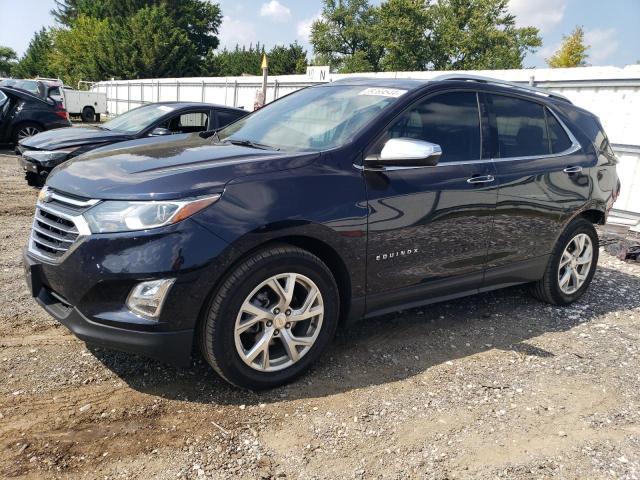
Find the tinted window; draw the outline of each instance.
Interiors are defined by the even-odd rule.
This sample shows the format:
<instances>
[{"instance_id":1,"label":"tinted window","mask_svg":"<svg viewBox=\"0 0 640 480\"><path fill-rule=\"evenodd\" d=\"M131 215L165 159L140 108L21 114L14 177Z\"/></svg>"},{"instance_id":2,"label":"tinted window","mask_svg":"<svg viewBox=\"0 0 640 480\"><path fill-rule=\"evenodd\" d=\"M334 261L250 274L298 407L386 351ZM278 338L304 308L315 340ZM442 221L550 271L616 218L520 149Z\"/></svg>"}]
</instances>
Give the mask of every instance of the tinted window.
<instances>
[{"instance_id":1,"label":"tinted window","mask_svg":"<svg viewBox=\"0 0 640 480\"><path fill-rule=\"evenodd\" d=\"M476 92L453 92L432 97L412 107L397 120L389 130L381 143L380 149L389 138L411 138L426 141L440 145L443 151L440 162L451 162L480 159L480 124Z\"/></svg>"},{"instance_id":2,"label":"tinted window","mask_svg":"<svg viewBox=\"0 0 640 480\"><path fill-rule=\"evenodd\" d=\"M566 151L571 147L572 143L565 131L556 118L551 112L547 110L547 123L552 153L560 153Z\"/></svg>"},{"instance_id":3,"label":"tinted window","mask_svg":"<svg viewBox=\"0 0 640 480\"><path fill-rule=\"evenodd\" d=\"M497 131L497 137L498 141L496 157L500 158L523 157L550 154L545 118L544 106L536 103L512 97L493 95L489 95L489 101L491 105Z\"/></svg>"},{"instance_id":4,"label":"tinted window","mask_svg":"<svg viewBox=\"0 0 640 480\"><path fill-rule=\"evenodd\" d=\"M218 127L223 127L229 124L234 122L241 117L245 116L245 113L226 110L217 110L216 113L218 121Z\"/></svg>"}]
</instances>

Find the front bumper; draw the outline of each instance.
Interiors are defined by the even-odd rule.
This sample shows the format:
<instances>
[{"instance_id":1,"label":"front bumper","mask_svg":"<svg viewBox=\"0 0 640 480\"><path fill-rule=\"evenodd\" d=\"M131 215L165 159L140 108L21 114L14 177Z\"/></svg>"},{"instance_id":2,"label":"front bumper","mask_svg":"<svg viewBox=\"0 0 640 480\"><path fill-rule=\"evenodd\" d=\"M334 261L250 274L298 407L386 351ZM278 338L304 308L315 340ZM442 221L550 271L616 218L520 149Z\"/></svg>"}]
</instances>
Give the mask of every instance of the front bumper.
<instances>
[{"instance_id":1,"label":"front bumper","mask_svg":"<svg viewBox=\"0 0 640 480\"><path fill-rule=\"evenodd\" d=\"M202 308L216 280L218 256L228 247L226 243L192 220L186 220L174 226L145 232L90 236L80 240L60 263L50 263L26 250L23 254L25 278L33 296L46 311L85 342L123 351L137 353L173 364L186 365L190 362L195 327ZM127 295L135 284L142 281L170 277L177 280L167 295L160 318L156 321L148 320L129 311L125 305Z\"/></svg>"}]
</instances>

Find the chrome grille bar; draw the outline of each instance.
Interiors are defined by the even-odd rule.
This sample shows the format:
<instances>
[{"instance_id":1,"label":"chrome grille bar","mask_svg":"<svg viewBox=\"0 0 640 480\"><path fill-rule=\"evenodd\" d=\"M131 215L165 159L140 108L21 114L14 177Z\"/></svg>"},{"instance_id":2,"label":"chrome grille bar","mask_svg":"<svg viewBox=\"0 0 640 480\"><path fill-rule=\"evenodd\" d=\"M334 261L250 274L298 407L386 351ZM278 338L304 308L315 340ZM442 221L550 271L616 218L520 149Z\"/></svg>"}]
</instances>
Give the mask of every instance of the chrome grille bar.
<instances>
[{"instance_id":1,"label":"chrome grille bar","mask_svg":"<svg viewBox=\"0 0 640 480\"><path fill-rule=\"evenodd\" d=\"M90 234L89 228L82 214L85 210L98 203L100 200L72 198L58 192L48 191L45 201L38 201L32 227L28 248L32 254L53 262L59 262L81 236Z\"/></svg>"}]
</instances>

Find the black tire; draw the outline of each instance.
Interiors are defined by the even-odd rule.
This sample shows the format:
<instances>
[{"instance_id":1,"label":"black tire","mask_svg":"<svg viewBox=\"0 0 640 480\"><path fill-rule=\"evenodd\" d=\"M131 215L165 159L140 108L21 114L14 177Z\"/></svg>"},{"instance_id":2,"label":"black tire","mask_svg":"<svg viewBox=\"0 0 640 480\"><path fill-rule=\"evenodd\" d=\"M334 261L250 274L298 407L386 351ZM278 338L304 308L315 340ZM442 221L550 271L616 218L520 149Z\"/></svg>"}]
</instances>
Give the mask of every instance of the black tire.
<instances>
[{"instance_id":1,"label":"black tire","mask_svg":"<svg viewBox=\"0 0 640 480\"><path fill-rule=\"evenodd\" d=\"M253 390L261 390L276 387L290 382L302 375L319 357L333 338L338 324L339 306L339 293L334 277L328 268L319 258L307 251L296 247L285 245L275 245L256 252L240 263L224 280L220 286L212 295L207 309L204 313L199 332L200 349L205 359L221 377L233 385ZM282 370L268 372L256 370L245 363L236 349L234 333L236 318L244 301L260 283L279 273L297 273L306 276L316 284L322 296L324 305L324 315L318 336L306 354L290 366Z\"/></svg>"},{"instance_id":2,"label":"black tire","mask_svg":"<svg viewBox=\"0 0 640 480\"><path fill-rule=\"evenodd\" d=\"M89 106L85 106L82 111L81 113L81 117L83 122L94 122L95 120L95 110L93 107Z\"/></svg>"},{"instance_id":3,"label":"black tire","mask_svg":"<svg viewBox=\"0 0 640 480\"><path fill-rule=\"evenodd\" d=\"M581 297L590 285L596 270L599 254L599 239L596 231L592 223L587 219L580 217L575 219L567 226L565 230L560 236L553 250L548 262L543 278L532 285L532 293L535 297L544 302L555 305L567 305L573 303ZM559 274L559 269L560 263L563 253L569 242L579 234L586 234L591 241L593 250L591 264L586 278L583 284L573 294L567 294L560 289Z\"/></svg>"},{"instance_id":4,"label":"black tire","mask_svg":"<svg viewBox=\"0 0 640 480\"><path fill-rule=\"evenodd\" d=\"M13 128L12 135L12 141L16 146L20 140L36 134L42 132L43 128L39 125L35 123L31 122L25 122L17 125Z\"/></svg>"}]
</instances>

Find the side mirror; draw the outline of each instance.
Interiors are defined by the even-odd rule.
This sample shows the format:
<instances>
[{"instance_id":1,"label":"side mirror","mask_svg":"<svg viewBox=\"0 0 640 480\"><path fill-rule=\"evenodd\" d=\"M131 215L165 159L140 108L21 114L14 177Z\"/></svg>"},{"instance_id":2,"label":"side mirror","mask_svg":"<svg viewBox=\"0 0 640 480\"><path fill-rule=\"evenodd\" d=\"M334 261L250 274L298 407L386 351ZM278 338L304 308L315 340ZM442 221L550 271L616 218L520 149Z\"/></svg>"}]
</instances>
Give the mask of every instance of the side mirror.
<instances>
[{"instance_id":1,"label":"side mirror","mask_svg":"<svg viewBox=\"0 0 640 480\"><path fill-rule=\"evenodd\" d=\"M365 159L365 162L378 166L416 167L437 165L439 159L442 154L442 149L438 144L409 138L394 138L387 141L379 155L370 156Z\"/></svg>"},{"instance_id":2,"label":"side mirror","mask_svg":"<svg viewBox=\"0 0 640 480\"><path fill-rule=\"evenodd\" d=\"M166 128L158 127L154 129L153 129L149 136L161 136L172 135L173 133L172 131Z\"/></svg>"}]
</instances>

